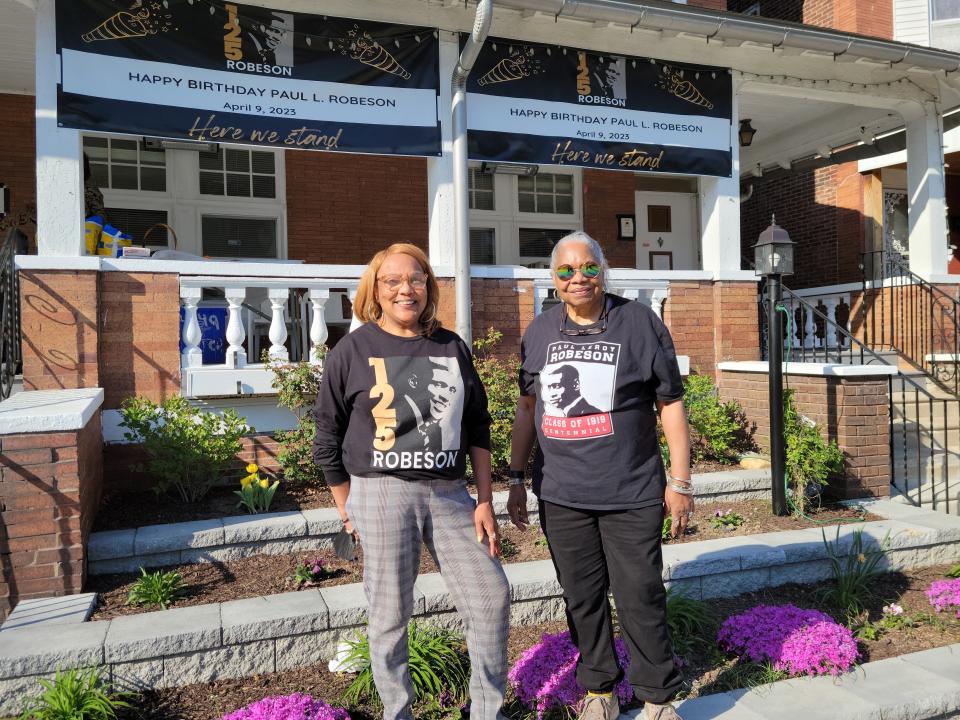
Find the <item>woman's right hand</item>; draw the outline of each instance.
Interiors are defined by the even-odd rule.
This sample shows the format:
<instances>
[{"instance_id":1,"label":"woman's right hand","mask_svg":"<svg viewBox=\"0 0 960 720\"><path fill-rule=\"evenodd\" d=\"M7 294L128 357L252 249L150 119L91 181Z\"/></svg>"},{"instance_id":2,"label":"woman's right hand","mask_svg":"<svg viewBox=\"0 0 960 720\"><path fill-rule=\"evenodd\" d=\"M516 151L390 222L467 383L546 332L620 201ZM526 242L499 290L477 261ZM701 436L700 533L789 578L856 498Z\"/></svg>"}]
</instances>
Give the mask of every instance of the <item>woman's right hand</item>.
<instances>
[{"instance_id":1,"label":"woman's right hand","mask_svg":"<svg viewBox=\"0 0 960 720\"><path fill-rule=\"evenodd\" d=\"M529 524L526 489L524 485L514 485L509 488L509 494L507 506L509 516L514 525L523 532Z\"/></svg>"}]
</instances>

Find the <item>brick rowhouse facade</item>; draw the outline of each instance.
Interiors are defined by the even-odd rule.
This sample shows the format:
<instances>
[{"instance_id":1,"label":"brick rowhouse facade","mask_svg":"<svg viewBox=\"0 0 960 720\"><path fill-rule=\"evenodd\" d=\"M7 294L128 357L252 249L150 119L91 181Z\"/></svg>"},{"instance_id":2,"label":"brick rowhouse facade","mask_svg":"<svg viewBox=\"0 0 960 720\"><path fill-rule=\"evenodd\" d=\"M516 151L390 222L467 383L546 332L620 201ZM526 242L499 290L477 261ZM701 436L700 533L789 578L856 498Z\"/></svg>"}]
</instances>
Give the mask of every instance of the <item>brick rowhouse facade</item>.
<instances>
[{"instance_id":1,"label":"brick rowhouse facade","mask_svg":"<svg viewBox=\"0 0 960 720\"><path fill-rule=\"evenodd\" d=\"M0 94L0 106L4 110L3 121L0 125L0 147L4 148L0 156L0 182L10 188L11 212L0 221L0 238L5 237L10 227L18 227L29 237L32 246L35 229L35 203L36 199L35 100L31 95Z\"/></svg>"}]
</instances>

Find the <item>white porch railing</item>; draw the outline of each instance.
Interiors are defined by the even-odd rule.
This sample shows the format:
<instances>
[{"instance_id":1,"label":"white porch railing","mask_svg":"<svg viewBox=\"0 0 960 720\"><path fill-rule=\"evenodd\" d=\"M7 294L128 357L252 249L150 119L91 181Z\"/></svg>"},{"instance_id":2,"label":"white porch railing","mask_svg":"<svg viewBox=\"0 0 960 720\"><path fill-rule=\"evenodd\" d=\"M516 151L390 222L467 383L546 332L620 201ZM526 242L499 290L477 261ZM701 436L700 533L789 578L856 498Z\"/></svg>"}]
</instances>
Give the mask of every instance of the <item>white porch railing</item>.
<instances>
[{"instance_id":1,"label":"white porch railing","mask_svg":"<svg viewBox=\"0 0 960 720\"><path fill-rule=\"evenodd\" d=\"M610 279L608 283L608 291L630 300L638 301L650 307L658 317L662 319L663 306L669 295L669 281L620 279ZM553 281L549 278L534 280L534 315L539 315L545 307L558 301Z\"/></svg>"},{"instance_id":2,"label":"white porch railing","mask_svg":"<svg viewBox=\"0 0 960 720\"><path fill-rule=\"evenodd\" d=\"M792 348L821 349L848 348L849 339L836 333L835 324L851 332L851 292L862 288L860 284L846 284L794 290L791 292L815 308L830 321L823 327L818 326L814 313L801 306L791 307L790 301L784 301L794 320L790 323L789 336L784 337L784 345Z\"/></svg>"},{"instance_id":3,"label":"white porch railing","mask_svg":"<svg viewBox=\"0 0 960 720\"><path fill-rule=\"evenodd\" d=\"M320 361L315 348L325 343L329 336L327 306L333 289L346 293L352 305L359 279L309 279L285 277L180 276L180 297L184 315L181 335L184 347L181 356L182 394L188 397L263 394L274 392L271 386L272 374L267 366L259 361L258 341L264 328L270 344L266 354L270 361L289 361L288 339L301 356L315 363ZM227 318L225 330L225 362L221 364L203 364L202 331L198 316L205 289L225 298ZM341 324L349 324L349 318L334 312ZM290 337L291 328L297 335Z\"/></svg>"}]
</instances>

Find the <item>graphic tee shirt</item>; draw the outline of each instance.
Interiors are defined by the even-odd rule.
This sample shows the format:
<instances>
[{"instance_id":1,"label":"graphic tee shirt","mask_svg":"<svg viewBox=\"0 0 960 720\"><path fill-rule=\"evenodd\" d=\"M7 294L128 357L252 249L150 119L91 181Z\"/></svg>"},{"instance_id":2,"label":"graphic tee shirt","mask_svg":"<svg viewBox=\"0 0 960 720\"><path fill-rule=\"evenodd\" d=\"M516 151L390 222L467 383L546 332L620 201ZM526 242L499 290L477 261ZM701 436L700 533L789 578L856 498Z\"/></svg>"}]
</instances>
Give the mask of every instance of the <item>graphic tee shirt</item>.
<instances>
[{"instance_id":1,"label":"graphic tee shirt","mask_svg":"<svg viewBox=\"0 0 960 720\"><path fill-rule=\"evenodd\" d=\"M560 303L539 315L528 328L521 345L520 392L536 398L535 418L538 446L534 462L533 489L541 500L570 507L598 510L643 508L663 503L665 475L657 438L655 402L680 400L684 392L670 332L648 306L607 294L606 299L606 329L597 334L573 336L560 333L566 307ZM602 328L603 318L593 325L579 326L566 319L566 330Z\"/></svg>"},{"instance_id":2,"label":"graphic tee shirt","mask_svg":"<svg viewBox=\"0 0 960 720\"><path fill-rule=\"evenodd\" d=\"M326 357L322 384L313 410L317 429L313 447L313 459L322 469L329 486L349 481L349 477L388 474L412 480L451 479L463 477L469 447L490 448L490 419L485 391L475 370L466 344L454 333L441 328L429 337L398 337L369 322L343 338Z\"/></svg>"}]
</instances>

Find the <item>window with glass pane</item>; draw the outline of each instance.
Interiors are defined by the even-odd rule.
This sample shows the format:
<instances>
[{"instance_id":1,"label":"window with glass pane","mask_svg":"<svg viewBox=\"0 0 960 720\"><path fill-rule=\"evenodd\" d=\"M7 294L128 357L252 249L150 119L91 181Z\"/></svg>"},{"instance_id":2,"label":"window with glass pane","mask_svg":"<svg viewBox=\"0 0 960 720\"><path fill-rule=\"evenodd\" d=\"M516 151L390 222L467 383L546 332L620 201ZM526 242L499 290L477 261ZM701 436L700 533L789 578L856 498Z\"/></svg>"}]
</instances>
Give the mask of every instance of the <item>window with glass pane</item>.
<instances>
[{"instance_id":1,"label":"window with glass pane","mask_svg":"<svg viewBox=\"0 0 960 720\"><path fill-rule=\"evenodd\" d=\"M490 265L495 264L495 230L492 228L470 228L470 262L473 264L486 264Z\"/></svg>"},{"instance_id":2,"label":"window with glass pane","mask_svg":"<svg viewBox=\"0 0 960 720\"><path fill-rule=\"evenodd\" d=\"M164 150L145 149L140 140L134 139L83 136L83 151L89 160L94 184L102 189L166 192L166 159Z\"/></svg>"},{"instance_id":3,"label":"window with glass pane","mask_svg":"<svg viewBox=\"0 0 960 720\"><path fill-rule=\"evenodd\" d=\"M486 210L495 211L494 177L491 173L482 173L478 168L470 168L469 173L469 209Z\"/></svg>"},{"instance_id":4,"label":"window with glass pane","mask_svg":"<svg viewBox=\"0 0 960 720\"><path fill-rule=\"evenodd\" d=\"M944 20L960 19L960 0L932 0L931 5L933 21Z\"/></svg>"},{"instance_id":5,"label":"window with glass pane","mask_svg":"<svg viewBox=\"0 0 960 720\"><path fill-rule=\"evenodd\" d=\"M276 164L274 152L227 148L217 148L214 152L199 152L199 186L201 194L234 197L247 197L272 199L276 197Z\"/></svg>"},{"instance_id":6,"label":"window with glass pane","mask_svg":"<svg viewBox=\"0 0 960 720\"><path fill-rule=\"evenodd\" d=\"M536 176L518 176L518 203L520 212L555 214L574 214L573 193L574 184L572 175L539 172Z\"/></svg>"},{"instance_id":7,"label":"window with glass pane","mask_svg":"<svg viewBox=\"0 0 960 720\"><path fill-rule=\"evenodd\" d=\"M152 248L165 248L169 246L169 240L167 228L168 216L167 212L162 210L115 208L104 208L110 223L131 235L133 239L133 244L141 246L145 245Z\"/></svg>"},{"instance_id":8,"label":"window with glass pane","mask_svg":"<svg viewBox=\"0 0 960 720\"><path fill-rule=\"evenodd\" d=\"M524 257L530 257L547 258L551 255L554 245L563 237L572 231L568 229L551 229L519 228L519 256Z\"/></svg>"},{"instance_id":9,"label":"window with glass pane","mask_svg":"<svg viewBox=\"0 0 960 720\"><path fill-rule=\"evenodd\" d=\"M277 257L277 221L273 218L226 217L205 215L202 219L202 255L216 257L271 258Z\"/></svg>"}]
</instances>

